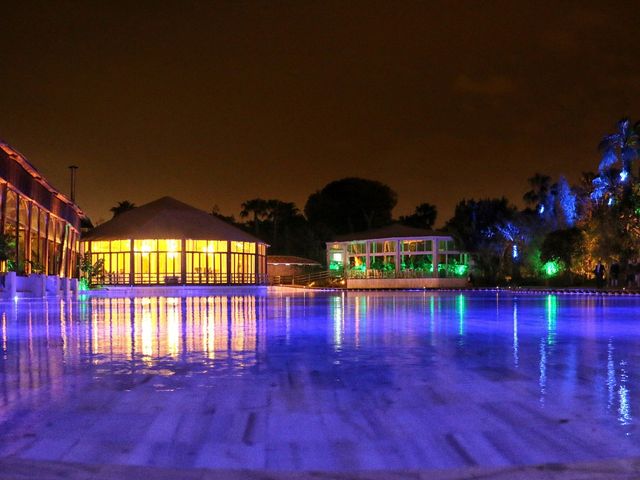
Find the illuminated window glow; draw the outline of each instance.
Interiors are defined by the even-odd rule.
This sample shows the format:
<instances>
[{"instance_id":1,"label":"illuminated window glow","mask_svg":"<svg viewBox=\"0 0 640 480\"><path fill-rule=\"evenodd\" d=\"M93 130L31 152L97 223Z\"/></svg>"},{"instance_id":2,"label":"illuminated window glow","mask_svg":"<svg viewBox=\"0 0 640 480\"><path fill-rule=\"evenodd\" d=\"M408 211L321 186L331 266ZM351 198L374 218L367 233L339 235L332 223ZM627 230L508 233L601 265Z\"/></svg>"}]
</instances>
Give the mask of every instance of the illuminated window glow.
<instances>
[{"instance_id":1,"label":"illuminated window glow","mask_svg":"<svg viewBox=\"0 0 640 480\"><path fill-rule=\"evenodd\" d=\"M133 240L119 240L86 242L85 248L91 251L93 263L103 260L104 270L93 279L95 283L112 285L123 284L159 285L168 284L250 284L261 283L266 273L266 245L250 242L210 240L178 239L137 239Z\"/></svg>"},{"instance_id":2,"label":"illuminated window glow","mask_svg":"<svg viewBox=\"0 0 640 480\"><path fill-rule=\"evenodd\" d=\"M339 242L328 245L327 260L329 271L335 274L345 273L349 278L416 278L439 277L466 277L469 272L470 255L460 251L453 238L444 236L432 235L434 236L421 237L378 239ZM337 258L345 258L344 262L339 262Z\"/></svg>"}]
</instances>

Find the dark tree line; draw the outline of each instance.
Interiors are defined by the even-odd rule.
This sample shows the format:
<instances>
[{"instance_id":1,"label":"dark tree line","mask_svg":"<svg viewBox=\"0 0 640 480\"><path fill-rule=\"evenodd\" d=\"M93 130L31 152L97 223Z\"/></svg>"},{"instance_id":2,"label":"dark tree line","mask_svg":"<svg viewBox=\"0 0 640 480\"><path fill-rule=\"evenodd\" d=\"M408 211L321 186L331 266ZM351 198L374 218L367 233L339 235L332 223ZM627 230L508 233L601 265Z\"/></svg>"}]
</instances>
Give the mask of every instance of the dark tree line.
<instances>
[{"instance_id":1,"label":"dark tree line","mask_svg":"<svg viewBox=\"0 0 640 480\"><path fill-rule=\"evenodd\" d=\"M297 255L323 261L325 257L325 242L332 240L337 235L348 234L385 226L394 222L392 212L397 203L397 194L389 186L377 181L352 177L331 182L309 196L302 213L294 203L273 199L252 198L241 203L240 220L222 216L216 207L212 213L250 232L270 245L269 253ZM398 221L407 225L427 229L432 229L438 212L433 204L424 203L417 206L412 214L400 217Z\"/></svg>"},{"instance_id":2,"label":"dark tree line","mask_svg":"<svg viewBox=\"0 0 640 480\"><path fill-rule=\"evenodd\" d=\"M572 186L563 176L554 181L548 174L536 173L528 179L529 189L523 193L524 209L518 209L505 198L463 199L456 205L454 215L445 224L444 230L454 236L460 246L474 256L473 272L488 283L511 281L530 282L561 271L569 281L589 278L596 261L633 263L640 254L640 182L636 164L640 154L640 124L621 119L614 133L604 137L598 146L601 158L597 173L583 173L578 183ZM239 220L221 214L216 206L211 213L252 233L270 245L270 254L289 254L324 260L325 244L336 236L381 227L397 221L403 224L428 230L433 228L437 217L437 207L427 202L416 205L414 212L394 220L392 213L397 203L397 194L387 184L367 179L351 177L331 182L310 195L302 212L294 203L275 199L252 198L242 203ZM111 209L114 216L136 207L132 202L122 201Z\"/></svg>"}]
</instances>

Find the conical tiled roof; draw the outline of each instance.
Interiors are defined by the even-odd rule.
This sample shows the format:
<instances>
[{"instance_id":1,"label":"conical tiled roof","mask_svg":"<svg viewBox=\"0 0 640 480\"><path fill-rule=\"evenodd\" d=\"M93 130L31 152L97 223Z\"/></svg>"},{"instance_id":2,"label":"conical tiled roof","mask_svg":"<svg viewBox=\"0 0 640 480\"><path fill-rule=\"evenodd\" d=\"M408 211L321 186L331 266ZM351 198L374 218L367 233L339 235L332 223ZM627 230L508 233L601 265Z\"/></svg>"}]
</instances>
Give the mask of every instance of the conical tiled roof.
<instances>
[{"instance_id":1,"label":"conical tiled roof","mask_svg":"<svg viewBox=\"0 0 640 480\"><path fill-rule=\"evenodd\" d=\"M89 240L93 241L104 240L133 239L184 239L241 241L265 243L255 237L232 225L206 212L179 201L171 197L166 196L120 214L111 220L100 225L82 237L82 241Z\"/></svg>"}]
</instances>

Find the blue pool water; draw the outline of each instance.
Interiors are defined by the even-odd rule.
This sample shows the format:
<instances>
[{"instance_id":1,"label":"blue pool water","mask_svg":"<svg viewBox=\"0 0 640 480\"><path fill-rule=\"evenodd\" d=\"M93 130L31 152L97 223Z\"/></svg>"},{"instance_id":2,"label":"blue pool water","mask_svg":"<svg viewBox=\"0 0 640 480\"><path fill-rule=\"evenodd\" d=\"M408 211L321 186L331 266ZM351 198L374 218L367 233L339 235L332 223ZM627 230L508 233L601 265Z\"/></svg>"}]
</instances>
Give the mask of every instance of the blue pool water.
<instances>
[{"instance_id":1,"label":"blue pool water","mask_svg":"<svg viewBox=\"0 0 640 480\"><path fill-rule=\"evenodd\" d=\"M640 298L572 295L517 295L510 293L434 293L430 292L332 293L255 288L197 297L110 298L82 297L73 301L21 300L0 304L0 456L96 463L111 463L184 467L351 470L389 468L443 468L476 465L503 465L625 457L640 454L638 435L640 372Z\"/></svg>"}]
</instances>

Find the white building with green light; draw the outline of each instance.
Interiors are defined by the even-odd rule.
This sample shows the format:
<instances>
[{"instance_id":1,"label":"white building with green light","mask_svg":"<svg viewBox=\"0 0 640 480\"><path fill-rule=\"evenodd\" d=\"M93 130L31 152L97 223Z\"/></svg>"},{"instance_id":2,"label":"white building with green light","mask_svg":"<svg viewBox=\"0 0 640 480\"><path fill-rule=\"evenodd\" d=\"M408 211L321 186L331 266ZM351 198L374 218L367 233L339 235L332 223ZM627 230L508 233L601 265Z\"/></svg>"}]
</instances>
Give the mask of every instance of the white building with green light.
<instances>
[{"instance_id":1,"label":"white building with green light","mask_svg":"<svg viewBox=\"0 0 640 480\"><path fill-rule=\"evenodd\" d=\"M451 235L419 229L398 224L394 224L381 228L337 237L334 241L327 243L327 264L330 271L336 276L344 276L347 288L353 289L426 288L454 288L467 286L469 269L469 254L460 250Z\"/></svg>"}]
</instances>

